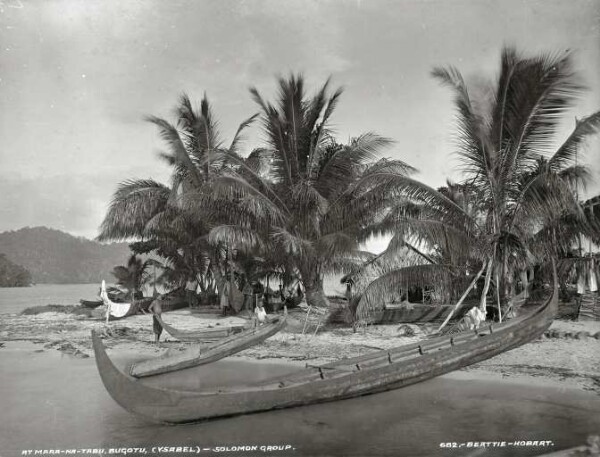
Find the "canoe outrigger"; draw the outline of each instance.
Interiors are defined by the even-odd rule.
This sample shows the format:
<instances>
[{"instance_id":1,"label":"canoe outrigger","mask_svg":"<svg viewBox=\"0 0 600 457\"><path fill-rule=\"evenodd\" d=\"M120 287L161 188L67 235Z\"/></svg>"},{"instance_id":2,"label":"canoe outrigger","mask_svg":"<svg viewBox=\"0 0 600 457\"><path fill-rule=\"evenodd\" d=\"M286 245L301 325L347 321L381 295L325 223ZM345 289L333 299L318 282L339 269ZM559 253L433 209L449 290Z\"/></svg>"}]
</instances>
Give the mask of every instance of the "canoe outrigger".
<instances>
[{"instance_id":1,"label":"canoe outrigger","mask_svg":"<svg viewBox=\"0 0 600 457\"><path fill-rule=\"evenodd\" d=\"M201 365L216 361L251 347L277 333L286 325L287 312L283 317L276 317L267 324L250 328L209 345L203 345L197 344L182 352L139 362L132 364L129 371L132 376L139 377L151 376Z\"/></svg>"},{"instance_id":2,"label":"canoe outrigger","mask_svg":"<svg viewBox=\"0 0 600 457\"><path fill-rule=\"evenodd\" d=\"M243 325L238 325L218 327L208 327L196 330L191 330L189 331L176 329L162 320L161 316L155 316L165 331L177 340L185 342L214 342L230 336L244 331L247 327Z\"/></svg>"}]
</instances>

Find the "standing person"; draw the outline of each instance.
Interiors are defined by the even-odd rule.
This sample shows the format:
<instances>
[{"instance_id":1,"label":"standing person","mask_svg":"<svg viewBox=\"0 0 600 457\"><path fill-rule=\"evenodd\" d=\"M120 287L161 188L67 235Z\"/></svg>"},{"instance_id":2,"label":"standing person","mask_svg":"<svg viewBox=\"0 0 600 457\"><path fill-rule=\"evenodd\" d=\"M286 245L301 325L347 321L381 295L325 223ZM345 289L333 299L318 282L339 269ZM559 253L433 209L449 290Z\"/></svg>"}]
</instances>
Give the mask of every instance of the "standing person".
<instances>
[{"instance_id":1,"label":"standing person","mask_svg":"<svg viewBox=\"0 0 600 457\"><path fill-rule=\"evenodd\" d=\"M155 344L158 344L163 329L161 324L157 317L161 318L162 310L161 303L162 295L159 295L150 305L148 309L152 314L153 322L153 330L155 337Z\"/></svg>"},{"instance_id":2,"label":"standing person","mask_svg":"<svg viewBox=\"0 0 600 457\"><path fill-rule=\"evenodd\" d=\"M230 289L230 285L228 281L224 284L223 290L221 294L220 301L220 306L222 311L222 315L225 316L228 314L229 309L230 305L229 301Z\"/></svg>"},{"instance_id":3,"label":"standing person","mask_svg":"<svg viewBox=\"0 0 600 457\"><path fill-rule=\"evenodd\" d=\"M253 305L253 287L251 283L247 281L243 288L242 292L244 296L244 302L243 306L246 312L250 314L252 313L251 307L252 309Z\"/></svg>"},{"instance_id":4,"label":"standing person","mask_svg":"<svg viewBox=\"0 0 600 457\"><path fill-rule=\"evenodd\" d=\"M196 293L198 284L195 278L191 277L186 283L185 292L188 305L189 309L195 307L196 303Z\"/></svg>"}]
</instances>

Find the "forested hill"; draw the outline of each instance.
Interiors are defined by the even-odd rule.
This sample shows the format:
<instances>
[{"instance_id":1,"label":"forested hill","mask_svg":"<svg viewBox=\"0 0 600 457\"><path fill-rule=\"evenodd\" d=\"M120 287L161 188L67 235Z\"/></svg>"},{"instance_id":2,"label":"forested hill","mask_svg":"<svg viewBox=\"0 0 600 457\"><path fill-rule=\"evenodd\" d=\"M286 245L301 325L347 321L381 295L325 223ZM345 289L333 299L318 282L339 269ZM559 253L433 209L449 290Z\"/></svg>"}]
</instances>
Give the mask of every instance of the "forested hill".
<instances>
[{"instance_id":1,"label":"forested hill","mask_svg":"<svg viewBox=\"0 0 600 457\"><path fill-rule=\"evenodd\" d=\"M56 230L43 227L34 227L0 233L0 253L5 254L7 259L27 269L31 274L34 283L53 283L57 284L74 283L100 283L103 278L112 283L114 278L110 272L117 265L125 264L130 253L127 243L104 244L78 237Z\"/></svg>"},{"instance_id":2,"label":"forested hill","mask_svg":"<svg viewBox=\"0 0 600 457\"><path fill-rule=\"evenodd\" d=\"M10 261L4 254L0 253L0 287L25 287L30 285L32 280L31 275L26 269Z\"/></svg>"}]
</instances>

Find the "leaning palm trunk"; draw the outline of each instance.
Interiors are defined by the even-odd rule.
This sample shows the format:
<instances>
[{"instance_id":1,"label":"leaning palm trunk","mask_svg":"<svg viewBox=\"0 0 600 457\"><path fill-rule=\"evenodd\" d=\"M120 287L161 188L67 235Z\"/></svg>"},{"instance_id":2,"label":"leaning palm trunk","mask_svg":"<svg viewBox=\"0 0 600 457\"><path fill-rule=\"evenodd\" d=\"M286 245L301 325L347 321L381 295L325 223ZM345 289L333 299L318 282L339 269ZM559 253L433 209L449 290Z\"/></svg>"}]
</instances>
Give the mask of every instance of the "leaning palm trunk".
<instances>
[{"instance_id":1,"label":"leaning palm trunk","mask_svg":"<svg viewBox=\"0 0 600 457\"><path fill-rule=\"evenodd\" d=\"M444 321L437 330L436 333L439 333L447 324L456 311L462 304L470 292L476 285L477 282L483 273L486 267L486 263L484 262L483 266L472 281L450 313L448 315Z\"/></svg>"},{"instance_id":2,"label":"leaning palm trunk","mask_svg":"<svg viewBox=\"0 0 600 457\"><path fill-rule=\"evenodd\" d=\"M498 318L499 322L502 322L501 300L500 291L500 276L498 272L496 272L496 296L497 300Z\"/></svg>"},{"instance_id":3,"label":"leaning palm trunk","mask_svg":"<svg viewBox=\"0 0 600 457\"><path fill-rule=\"evenodd\" d=\"M494 262L493 256L488 262L486 274L484 286L481 297L480 308L482 312L486 313L487 301L487 296L489 289Z\"/></svg>"}]
</instances>

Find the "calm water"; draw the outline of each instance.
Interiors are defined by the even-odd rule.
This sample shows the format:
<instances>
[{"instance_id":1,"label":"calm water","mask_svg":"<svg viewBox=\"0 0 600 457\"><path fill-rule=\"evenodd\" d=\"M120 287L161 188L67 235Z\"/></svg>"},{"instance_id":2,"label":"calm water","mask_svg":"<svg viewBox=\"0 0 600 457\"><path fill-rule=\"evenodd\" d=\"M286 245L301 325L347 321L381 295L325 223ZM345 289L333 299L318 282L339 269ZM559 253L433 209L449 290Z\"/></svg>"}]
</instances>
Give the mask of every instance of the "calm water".
<instances>
[{"instance_id":1,"label":"calm water","mask_svg":"<svg viewBox=\"0 0 600 457\"><path fill-rule=\"evenodd\" d=\"M62 284L58 285L50 284L40 284L29 287L17 288L0 288L0 314L13 313L18 313L29 307L36 306L41 306L49 304L68 305L74 305L79 304L79 299L85 299L92 300L97 298L100 286L97 284Z\"/></svg>"},{"instance_id":2,"label":"calm water","mask_svg":"<svg viewBox=\"0 0 600 457\"><path fill-rule=\"evenodd\" d=\"M0 314L14 313L18 313L29 307L36 306L41 306L49 304L70 305L79 304L79 299L85 299L92 300L97 299L99 288L99 284L68 284L66 285L41 284L30 287L20 288L0 288ZM324 288L327 294L332 295L344 295L344 286L339 284L339 276L327 276L324 280Z\"/></svg>"},{"instance_id":3,"label":"calm water","mask_svg":"<svg viewBox=\"0 0 600 457\"><path fill-rule=\"evenodd\" d=\"M529 456L582 444L588 434L600 432L600 396L553 387L542 387L471 379L462 374L445 376L416 385L390 392L337 402L242 416L189 425L167 426L152 424L128 414L111 399L101 383L93 359L75 359L55 351L33 352L41 346L8 343L0 351L0 404L2 411L2 425L0 429L0 455L7 457L21 455L22 450L105 448L168 446L200 446L202 455L217 453L220 446L258 445L289 445L295 449L287 452L221 452L227 456L267 455L276 456ZM213 385L223 378L257 380L293 369L289 367L221 360L215 364L186 371L184 380L180 374L166 379L154 378L153 384ZM554 448L457 449L449 450L440 448L440 442L509 441L516 440L553 440ZM118 364L125 364L124 357L114 356ZM160 455L183 456L176 453Z\"/></svg>"}]
</instances>

